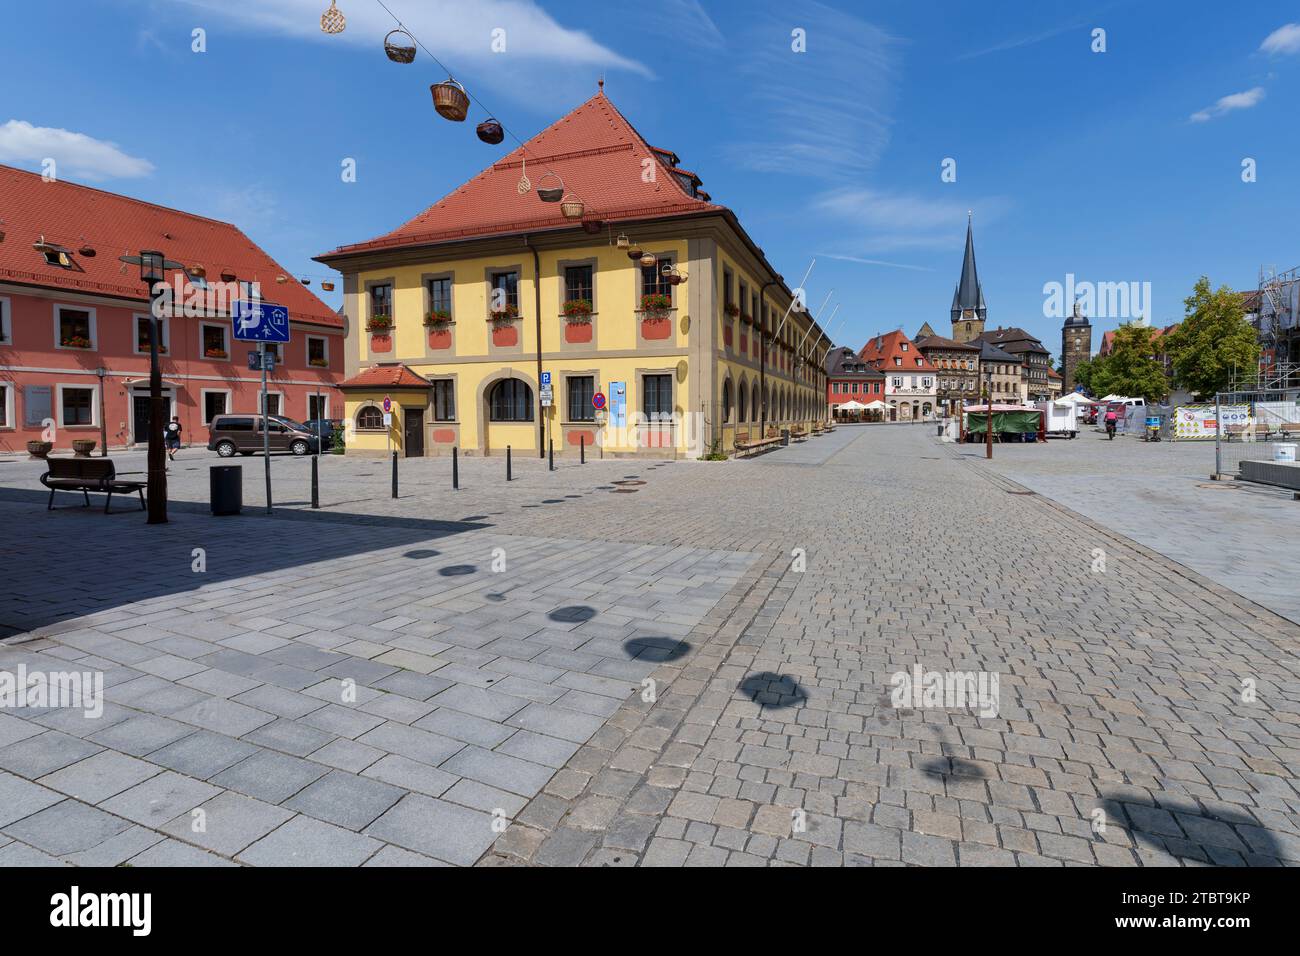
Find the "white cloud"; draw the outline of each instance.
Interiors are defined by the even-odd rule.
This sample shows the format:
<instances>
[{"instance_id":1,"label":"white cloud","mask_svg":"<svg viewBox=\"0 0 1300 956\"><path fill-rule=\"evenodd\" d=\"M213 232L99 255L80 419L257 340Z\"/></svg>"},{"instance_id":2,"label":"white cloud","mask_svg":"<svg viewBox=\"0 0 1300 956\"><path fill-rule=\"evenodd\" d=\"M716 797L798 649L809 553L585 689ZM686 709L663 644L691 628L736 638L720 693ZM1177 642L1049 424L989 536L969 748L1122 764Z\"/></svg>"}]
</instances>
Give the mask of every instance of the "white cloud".
<instances>
[{"instance_id":1,"label":"white cloud","mask_svg":"<svg viewBox=\"0 0 1300 956\"><path fill-rule=\"evenodd\" d=\"M593 39L587 32L561 26L532 0L476 0L471 4L458 0L423 0L389 4L415 36L454 71L471 61L514 59L624 69L650 77L651 71L642 64L618 54ZM320 16L328 6L327 0L258 0L254 3L225 0L172 0L176 4L200 9L216 18L250 29L307 39L367 47L382 56L381 38L397 25L374 0L346 2L339 8L348 20L343 34L327 35L320 28ZM492 52L493 29L505 29L505 53ZM415 61L428 63L427 53L420 50Z\"/></svg>"},{"instance_id":2,"label":"white cloud","mask_svg":"<svg viewBox=\"0 0 1300 956\"><path fill-rule=\"evenodd\" d=\"M851 187L827 191L813 200L813 209L829 219L849 224L839 230L842 237L835 257L872 264L891 265L906 268L897 263L874 260L871 254L887 250L960 248L969 210L973 206L977 216L976 227L999 219L1010 205L1003 197L989 197L968 201L936 199L922 196L891 194L868 188Z\"/></svg>"},{"instance_id":3,"label":"white cloud","mask_svg":"<svg viewBox=\"0 0 1300 956\"><path fill-rule=\"evenodd\" d=\"M820 252L816 256L839 261L849 262L858 264L878 266L908 270L929 272L934 270L928 267L850 255Z\"/></svg>"},{"instance_id":4,"label":"white cloud","mask_svg":"<svg viewBox=\"0 0 1300 956\"><path fill-rule=\"evenodd\" d=\"M1263 42L1260 47L1260 51L1265 53L1282 55L1300 53L1300 23L1289 23L1272 32Z\"/></svg>"},{"instance_id":5,"label":"white cloud","mask_svg":"<svg viewBox=\"0 0 1300 956\"><path fill-rule=\"evenodd\" d=\"M95 182L107 179L147 176L155 169L147 160L127 155L114 143L60 128L39 127L22 120L11 119L0 127L0 161L18 165L39 165L47 158L53 158L57 164L56 175L60 178L78 178Z\"/></svg>"},{"instance_id":6,"label":"white cloud","mask_svg":"<svg viewBox=\"0 0 1300 956\"><path fill-rule=\"evenodd\" d=\"M1256 87L1243 92L1231 94L1222 97L1212 106L1192 114L1190 120L1194 122L1206 122L1211 119L1233 111L1252 108L1265 98L1265 89L1261 87Z\"/></svg>"},{"instance_id":7,"label":"white cloud","mask_svg":"<svg viewBox=\"0 0 1300 956\"><path fill-rule=\"evenodd\" d=\"M818 3L799 3L758 21L735 47L747 51L737 60L746 89L747 107L755 114L754 135L731 145L726 152L732 161L758 172L840 179L863 173L877 162L889 141L899 68L899 41L871 23ZM791 31L796 26L806 30L807 53L793 53Z\"/></svg>"}]
</instances>

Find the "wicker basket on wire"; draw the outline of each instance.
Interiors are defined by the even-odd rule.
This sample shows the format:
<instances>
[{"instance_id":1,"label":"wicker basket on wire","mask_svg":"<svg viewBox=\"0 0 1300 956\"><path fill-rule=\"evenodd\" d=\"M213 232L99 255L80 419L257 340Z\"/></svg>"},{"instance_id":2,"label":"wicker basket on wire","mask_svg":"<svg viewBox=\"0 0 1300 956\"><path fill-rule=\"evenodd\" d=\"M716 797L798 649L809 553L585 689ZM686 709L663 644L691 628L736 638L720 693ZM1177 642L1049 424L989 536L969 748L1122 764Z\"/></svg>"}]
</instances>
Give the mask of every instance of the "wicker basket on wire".
<instances>
[{"instance_id":1,"label":"wicker basket on wire","mask_svg":"<svg viewBox=\"0 0 1300 956\"><path fill-rule=\"evenodd\" d=\"M414 38L411 34L401 28L392 30L384 39L384 49L387 56L390 60L399 63L408 64L414 61L417 51ZM410 42L402 42L403 39Z\"/></svg>"},{"instance_id":2,"label":"wicker basket on wire","mask_svg":"<svg viewBox=\"0 0 1300 956\"><path fill-rule=\"evenodd\" d=\"M451 121L461 122L466 119L470 103L469 98L462 85L453 78L449 77L447 81L431 85L430 89L436 111L445 118Z\"/></svg>"}]
</instances>

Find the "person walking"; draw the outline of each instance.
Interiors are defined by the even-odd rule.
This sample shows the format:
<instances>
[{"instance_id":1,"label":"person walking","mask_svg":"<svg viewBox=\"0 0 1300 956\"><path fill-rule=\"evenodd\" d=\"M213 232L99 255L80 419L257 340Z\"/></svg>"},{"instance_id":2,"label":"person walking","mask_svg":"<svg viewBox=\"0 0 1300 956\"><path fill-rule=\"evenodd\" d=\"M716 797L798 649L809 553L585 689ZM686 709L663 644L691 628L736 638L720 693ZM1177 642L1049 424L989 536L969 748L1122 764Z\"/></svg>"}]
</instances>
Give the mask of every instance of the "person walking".
<instances>
[{"instance_id":1,"label":"person walking","mask_svg":"<svg viewBox=\"0 0 1300 956\"><path fill-rule=\"evenodd\" d=\"M169 460L174 461L176 452L181 448L181 437L182 429L178 417L173 416L172 420L166 425L165 432L165 445Z\"/></svg>"}]
</instances>

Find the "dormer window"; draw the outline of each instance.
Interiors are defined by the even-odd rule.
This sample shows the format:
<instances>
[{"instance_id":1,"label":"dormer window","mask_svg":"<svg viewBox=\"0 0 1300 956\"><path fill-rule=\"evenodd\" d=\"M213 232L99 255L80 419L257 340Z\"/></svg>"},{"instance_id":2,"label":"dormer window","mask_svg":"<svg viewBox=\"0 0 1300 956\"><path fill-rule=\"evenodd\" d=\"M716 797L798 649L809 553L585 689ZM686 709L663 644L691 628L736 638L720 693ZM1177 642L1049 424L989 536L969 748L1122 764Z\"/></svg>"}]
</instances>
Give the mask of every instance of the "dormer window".
<instances>
[{"instance_id":1,"label":"dormer window","mask_svg":"<svg viewBox=\"0 0 1300 956\"><path fill-rule=\"evenodd\" d=\"M908 344L906 343L901 343L901 350L905 352L908 350Z\"/></svg>"},{"instance_id":2,"label":"dormer window","mask_svg":"<svg viewBox=\"0 0 1300 956\"><path fill-rule=\"evenodd\" d=\"M72 261L70 256L66 251L49 249L44 251L44 257L47 265L68 269L72 269Z\"/></svg>"}]
</instances>

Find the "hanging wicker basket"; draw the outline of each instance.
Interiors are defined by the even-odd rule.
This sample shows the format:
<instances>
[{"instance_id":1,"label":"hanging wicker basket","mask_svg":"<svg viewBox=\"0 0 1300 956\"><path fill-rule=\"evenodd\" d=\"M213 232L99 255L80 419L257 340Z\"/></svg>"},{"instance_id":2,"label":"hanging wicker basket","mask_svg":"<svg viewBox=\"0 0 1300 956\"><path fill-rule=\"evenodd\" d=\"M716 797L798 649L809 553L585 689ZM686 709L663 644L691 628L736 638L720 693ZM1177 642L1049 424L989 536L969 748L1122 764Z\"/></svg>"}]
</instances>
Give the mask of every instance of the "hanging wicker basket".
<instances>
[{"instance_id":1,"label":"hanging wicker basket","mask_svg":"<svg viewBox=\"0 0 1300 956\"><path fill-rule=\"evenodd\" d=\"M335 286L334 282L326 280L321 282L321 290L329 292L334 290Z\"/></svg>"},{"instance_id":2,"label":"hanging wicker basket","mask_svg":"<svg viewBox=\"0 0 1300 956\"><path fill-rule=\"evenodd\" d=\"M476 134L480 140L487 144L494 145L500 144L504 138L504 130L501 124L494 118L489 118L476 126Z\"/></svg>"},{"instance_id":3,"label":"hanging wicker basket","mask_svg":"<svg viewBox=\"0 0 1300 956\"><path fill-rule=\"evenodd\" d=\"M399 28L392 31L386 35L384 42L384 50L389 59L398 63L408 64L413 62L417 52L414 37L406 31Z\"/></svg>"},{"instance_id":4,"label":"hanging wicker basket","mask_svg":"<svg viewBox=\"0 0 1300 956\"><path fill-rule=\"evenodd\" d=\"M620 233L616 240L617 247L621 249L628 249L630 245L630 241L626 234Z\"/></svg>"},{"instance_id":5,"label":"hanging wicker basket","mask_svg":"<svg viewBox=\"0 0 1300 956\"><path fill-rule=\"evenodd\" d=\"M341 11L337 9L335 0L331 0L329 7L321 17L320 22L322 31L328 34L337 34L343 32L346 26L346 19Z\"/></svg>"},{"instance_id":6,"label":"hanging wicker basket","mask_svg":"<svg viewBox=\"0 0 1300 956\"><path fill-rule=\"evenodd\" d=\"M547 171L539 181L537 189L538 198L545 202L553 203L561 201L565 195L565 191L563 182L558 175L553 172ZM545 187L541 184L546 181L548 177L553 179L560 184L558 187Z\"/></svg>"},{"instance_id":7,"label":"hanging wicker basket","mask_svg":"<svg viewBox=\"0 0 1300 956\"><path fill-rule=\"evenodd\" d=\"M526 157L521 157L521 177L517 184L517 193L522 196L528 193L532 188L532 184L526 173Z\"/></svg>"},{"instance_id":8,"label":"hanging wicker basket","mask_svg":"<svg viewBox=\"0 0 1300 956\"><path fill-rule=\"evenodd\" d=\"M467 94L460 83L449 77L447 81L431 85L430 89L436 111L443 117L451 121L461 122L466 119L470 102Z\"/></svg>"},{"instance_id":9,"label":"hanging wicker basket","mask_svg":"<svg viewBox=\"0 0 1300 956\"><path fill-rule=\"evenodd\" d=\"M640 257L640 264L645 267L653 267L657 262L657 258L652 252L644 252Z\"/></svg>"},{"instance_id":10,"label":"hanging wicker basket","mask_svg":"<svg viewBox=\"0 0 1300 956\"><path fill-rule=\"evenodd\" d=\"M575 220L581 220L585 210L585 205L582 200L572 193L563 198L561 205L561 210L562 214L566 219Z\"/></svg>"}]
</instances>

